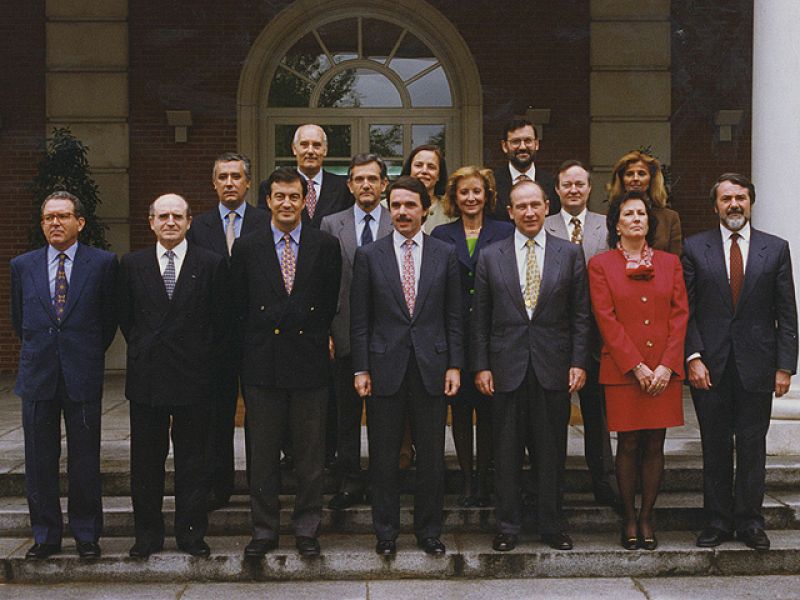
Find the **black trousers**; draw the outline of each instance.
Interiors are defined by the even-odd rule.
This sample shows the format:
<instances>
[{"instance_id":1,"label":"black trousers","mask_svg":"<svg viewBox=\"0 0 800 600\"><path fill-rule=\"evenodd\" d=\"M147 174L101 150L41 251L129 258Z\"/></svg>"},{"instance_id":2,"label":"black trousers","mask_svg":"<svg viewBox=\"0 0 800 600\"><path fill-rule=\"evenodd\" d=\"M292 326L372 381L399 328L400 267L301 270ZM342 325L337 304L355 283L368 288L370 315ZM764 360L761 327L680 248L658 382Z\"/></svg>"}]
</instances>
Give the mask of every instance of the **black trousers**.
<instances>
[{"instance_id":1,"label":"black trousers","mask_svg":"<svg viewBox=\"0 0 800 600\"><path fill-rule=\"evenodd\" d=\"M252 531L252 538L276 540L280 531L280 507L279 496L281 488L280 454L284 432L289 431L291 436L297 485L294 512L292 518L293 530L297 536L313 537L317 535L321 518L324 475L326 417L329 387L291 390L244 385L244 392L247 414L246 426L248 430L248 453L250 457L250 488Z\"/></svg>"},{"instance_id":2,"label":"black trousers","mask_svg":"<svg viewBox=\"0 0 800 600\"><path fill-rule=\"evenodd\" d=\"M361 427L364 401L356 392L354 386L354 375L352 357L348 355L343 357L337 357L335 365L335 376L338 418L337 445L337 465L342 477L340 491L362 496L365 491L366 484L365 475L361 468Z\"/></svg>"},{"instance_id":3,"label":"black trousers","mask_svg":"<svg viewBox=\"0 0 800 600\"><path fill-rule=\"evenodd\" d=\"M772 404L772 393L755 393L744 389L731 355L721 381L714 381L711 390L700 390L692 388L691 392L700 427L703 456L704 505L708 525L726 531L742 531L753 528L764 528L764 519L761 511L765 488L766 435L769 427ZM736 468L734 477L734 448L736 459Z\"/></svg>"},{"instance_id":4,"label":"black trousers","mask_svg":"<svg viewBox=\"0 0 800 600\"><path fill-rule=\"evenodd\" d=\"M561 510L563 491L563 479L570 408L569 392L544 390L539 383L530 364L521 387L510 393L496 393L492 400L492 416L495 471L496 513L497 526L499 533L518 535L522 525L522 505L520 493L524 447L527 439L533 448L532 469L536 474L536 486L538 494L537 513L540 534L560 533L563 529Z\"/></svg>"},{"instance_id":5,"label":"black trousers","mask_svg":"<svg viewBox=\"0 0 800 600\"><path fill-rule=\"evenodd\" d=\"M415 358L412 352L403 383L396 394L389 396L372 396L367 399L367 422L370 462L369 471L373 526L378 540L395 540L400 530L400 484L399 457L404 433L406 413L411 413L417 457L414 502L414 531L418 540L441 536L444 493L444 450L447 406L444 394L431 396L424 387Z\"/></svg>"},{"instance_id":6,"label":"black trousers","mask_svg":"<svg viewBox=\"0 0 800 600\"><path fill-rule=\"evenodd\" d=\"M603 484L610 485L613 471L613 457L607 425L605 409L604 388L599 382L599 362L591 358L587 369L586 384L579 393L580 404L584 427L584 448L585 458L591 477L594 489Z\"/></svg>"},{"instance_id":7,"label":"black trousers","mask_svg":"<svg viewBox=\"0 0 800 600\"><path fill-rule=\"evenodd\" d=\"M210 480L209 484L210 490L217 499L223 503L228 501L234 490L235 464L234 443L235 419L239 388L238 376L234 370L221 372L216 383L216 390L209 428L209 443L210 447L208 472Z\"/></svg>"},{"instance_id":8,"label":"black trousers","mask_svg":"<svg viewBox=\"0 0 800 600\"><path fill-rule=\"evenodd\" d=\"M164 523L162 510L165 482L165 463L172 438L175 475L175 537L180 544L196 542L205 536L208 523L207 511L208 479L207 475L208 431L212 408L204 404L177 406L154 406L132 401L130 405L131 453L131 484L136 540L158 545L164 542Z\"/></svg>"},{"instance_id":9,"label":"black trousers","mask_svg":"<svg viewBox=\"0 0 800 600\"><path fill-rule=\"evenodd\" d=\"M68 396L62 376L53 398L22 401L22 416L25 452L25 477L30 519L35 542L60 545L63 531L62 513L59 497L59 463L61 451L61 414L63 410L66 431L68 456L67 466L69 486L68 505L69 527L74 538L79 541L97 541L102 533L103 519L101 494L100 447L101 401L84 403L73 402Z\"/></svg>"}]
</instances>

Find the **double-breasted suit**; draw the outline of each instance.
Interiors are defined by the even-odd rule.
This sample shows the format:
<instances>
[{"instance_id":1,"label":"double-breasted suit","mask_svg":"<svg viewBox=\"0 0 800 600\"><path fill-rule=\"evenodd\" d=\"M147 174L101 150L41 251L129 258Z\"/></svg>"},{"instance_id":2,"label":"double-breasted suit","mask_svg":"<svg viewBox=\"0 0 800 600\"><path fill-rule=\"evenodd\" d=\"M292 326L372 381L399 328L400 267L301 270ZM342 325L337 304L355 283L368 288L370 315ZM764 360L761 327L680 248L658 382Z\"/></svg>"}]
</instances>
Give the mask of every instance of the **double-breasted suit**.
<instances>
[{"instance_id":1,"label":"double-breasted suit","mask_svg":"<svg viewBox=\"0 0 800 600\"><path fill-rule=\"evenodd\" d=\"M342 273L337 310L331 326L331 333L334 341L335 353L335 375L338 423L337 430L337 465L343 475L342 492L360 495L364 493L364 484L360 472L362 399L356 392L353 385L353 362L351 357L350 334L350 296L355 256L358 245L356 234L355 213L354 206L324 218L321 225L321 230L337 238L340 246L342 259ZM393 232L391 218L387 209L381 207L377 227L377 240Z\"/></svg>"},{"instance_id":2,"label":"double-breasted suit","mask_svg":"<svg viewBox=\"0 0 800 600\"><path fill-rule=\"evenodd\" d=\"M584 452L596 497L601 487L611 485L610 475L613 471L613 458L606 421L603 389L598 380L599 370L600 337L596 325L592 319L591 335L591 352L587 367L587 376L586 383L579 393L581 412L584 425ZM582 228L582 247L587 264L592 257L608 250L606 216L587 210ZM552 235L569 241L571 237L562 214L558 213L547 217L545 221L545 230Z\"/></svg>"},{"instance_id":3,"label":"double-breasted suit","mask_svg":"<svg viewBox=\"0 0 800 600\"><path fill-rule=\"evenodd\" d=\"M207 528L206 499L208 492L207 466L208 430L215 387L230 325L227 263L221 255L187 243L171 299L167 293L159 262L164 249L158 244L127 254L122 258L118 282L118 299L120 327L128 343L125 393L130 402L131 436L131 482L136 540L157 549L163 545L164 529L162 510L166 461L172 436L175 468L175 537L181 547L201 541Z\"/></svg>"},{"instance_id":4,"label":"double-breasted suit","mask_svg":"<svg viewBox=\"0 0 800 600\"><path fill-rule=\"evenodd\" d=\"M234 437L236 408L239 392L238 366L240 361L239 352L232 335L229 339L230 344L226 352L220 354L221 363L218 377L214 384L216 389L212 405L214 409L210 431L210 442L211 447L209 473L214 501L219 504L226 504L233 492L235 468L234 455ZM223 220L218 205L193 219L192 226L187 233L188 241L222 256L227 260L229 256L225 232L226 224ZM261 207L255 207L245 202L244 215L241 222L239 238L269 227L269 214Z\"/></svg>"},{"instance_id":5,"label":"double-breasted suit","mask_svg":"<svg viewBox=\"0 0 800 600\"><path fill-rule=\"evenodd\" d=\"M785 240L750 227L749 247L741 292L735 308L732 298L723 243L724 230L717 228L692 236L685 241L682 259L690 310L685 352L688 359L698 354L708 369L712 386L709 390L691 389L701 431L704 467L704 504L709 525L726 532L765 528L761 508L763 500L765 475L765 440L769 425L776 370L796 373L798 349L796 305L789 246ZM736 452L735 484L733 459L734 445Z\"/></svg>"},{"instance_id":6,"label":"double-breasted suit","mask_svg":"<svg viewBox=\"0 0 800 600\"><path fill-rule=\"evenodd\" d=\"M331 322L336 312L341 272L341 256L338 242L335 238L312 227L300 226L293 288L288 294L282 275L278 250L283 248L282 233L271 225L236 242L231 259L232 287L242 349L241 377L247 412L253 540L277 540L279 532L280 452L284 432L290 429L298 483L292 526L297 536L315 537L321 520L325 438L325 419L330 371L328 340Z\"/></svg>"},{"instance_id":7,"label":"double-breasted suit","mask_svg":"<svg viewBox=\"0 0 800 600\"><path fill-rule=\"evenodd\" d=\"M560 515L567 428L570 410L569 393L569 372L572 367L585 369L589 359L590 311L584 258L581 247L546 233L545 251L538 300L530 318L524 302L515 247L525 236L516 234L485 249L478 262L470 346L473 371L492 371L495 392L492 401L493 438L495 442L495 479L497 524L499 533L517 535L522 523L520 488L523 446L526 439L533 440L537 474L539 531L544 535L560 533L563 526Z\"/></svg>"},{"instance_id":8,"label":"double-breasted suit","mask_svg":"<svg viewBox=\"0 0 800 600\"><path fill-rule=\"evenodd\" d=\"M105 353L116 332L114 293L117 260L115 254L77 243L63 315L57 319L51 295L48 266L48 248L56 258L58 250L49 246L23 254L11 260L11 324L21 341L19 368L14 392L22 398L23 427L25 436L25 475L31 523L36 543L61 545L63 525L59 494L59 460L61 449L60 419L62 410L67 431L69 491L68 515L71 534L79 541L96 542L101 533L103 523L100 474L100 422Z\"/></svg>"},{"instance_id":9,"label":"double-breasted suit","mask_svg":"<svg viewBox=\"0 0 800 600\"><path fill-rule=\"evenodd\" d=\"M461 294L457 260L454 247L423 234L417 290L413 313L408 310L395 251L395 236L402 237L397 231L356 251L351 294L351 348L354 371L370 373L373 395L367 398L367 406L373 524L376 535L380 541L394 540L400 531L400 486L398 464L406 413L411 412L417 457L414 509L414 531L419 541L440 537L444 491L444 441L446 414L444 391L446 370L463 368Z\"/></svg>"}]
</instances>

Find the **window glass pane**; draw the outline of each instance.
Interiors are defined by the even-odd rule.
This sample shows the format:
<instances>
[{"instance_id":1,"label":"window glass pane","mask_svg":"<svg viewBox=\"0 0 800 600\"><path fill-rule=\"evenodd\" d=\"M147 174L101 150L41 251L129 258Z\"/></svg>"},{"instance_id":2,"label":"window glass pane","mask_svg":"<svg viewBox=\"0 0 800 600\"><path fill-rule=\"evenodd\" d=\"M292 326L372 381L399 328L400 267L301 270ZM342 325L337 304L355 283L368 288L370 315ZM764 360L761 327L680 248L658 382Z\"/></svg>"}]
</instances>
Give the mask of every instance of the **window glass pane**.
<instances>
[{"instance_id":1,"label":"window glass pane","mask_svg":"<svg viewBox=\"0 0 800 600\"><path fill-rule=\"evenodd\" d=\"M411 97L412 106L417 107L433 107L452 106L452 101L450 87L445 74L444 69L440 66L423 77L410 84L407 89Z\"/></svg>"},{"instance_id":2,"label":"window glass pane","mask_svg":"<svg viewBox=\"0 0 800 600\"><path fill-rule=\"evenodd\" d=\"M332 78L320 95L319 106L328 108L333 107L401 107L402 103L399 92L389 79L377 72L369 69L359 68L361 69L350 69L343 71Z\"/></svg>"},{"instance_id":3,"label":"window glass pane","mask_svg":"<svg viewBox=\"0 0 800 600\"><path fill-rule=\"evenodd\" d=\"M435 57L428 47L412 34L407 33L404 37L402 42L395 55L389 65L405 81L430 66L437 62Z\"/></svg>"},{"instance_id":4,"label":"window glass pane","mask_svg":"<svg viewBox=\"0 0 800 600\"><path fill-rule=\"evenodd\" d=\"M308 77L313 80L317 80L321 74L328 70L331 66L327 57L323 52L313 34L309 33L302 38L287 52L282 61L283 64Z\"/></svg>"},{"instance_id":5,"label":"window glass pane","mask_svg":"<svg viewBox=\"0 0 800 600\"><path fill-rule=\"evenodd\" d=\"M276 125L274 133L275 151L275 157L291 157L292 155L291 145L294 133L297 128L300 124L284 124ZM294 164L294 158L290 161Z\"/></svg>"},{"instance_id":6,"label":"window glass pane","mask_svg":"<svg viewBox=\"0 0 800 600\"><path fill-rule=\"evenodd\" d=\"M279 67L271 84L268 100L268 106L273 107L308 107L314 85L300 78L280 67Z\"/></svg>"},{"instance_id":7,"label":"window glass pane","mask_svg":"<svg viewBox=\"0 0 800 600\"><path fill-rule=\"evenodd\" d=\"M362 41L364 57L383 63L393 48L402 31L401 27L389 22L366 18L362 20Z\"/></svg>"},{"instance_id":8,"label":"window glass pane","mask_svg":"<svg viewBox=\"0 0 800 600\"><path fill-rule=\"evenodd\" d=\"M402 171L403 161L402 159L397 159L393 160L384 160L387 166L388 179L393 180L400 176Z\"/></svg>"},{"instance_id":9,"label":"window glass pane","mask_svg":"<svg viewBox=\"0 0 800 600\"><path fill-rule=\"evenodd\" d=\"M328 154L325 160L325 168L329 167L328 162L338 157L346 157L348 161L351 154L351 125L331 125L321 124L328 138ZM288 160L278 162L282 165L286 163L292 166L296 164L292 154L291 145L295 131L300 124L280 124L275 126L274 134L275 148L275 156L279 158L285 158Z\"/></svg>"},{"instance_id":10,"label":"window glass pane","mask_svg":"<svg viewBox=\"0 0 800 600\"><path fill-rule=\"evenodd\" d=\"M370 125L370 152L377 154L383 158L396 157L403 157L403 125Z\"/></svg>"},{"instance_id":11,"label":"window glass pane","mask_svg":"<svg viewBox=\"0 0 800 600\"><path fill-rule=\"evenodd\" d=\"M355 18L336 21L317 28L317 31L326 47L333 57L335 63L339 63L345 60L353 59L358 57L358 43L357 22Z\"/></svg>"},{"instance_id":12,"label":"window glass pane","mask_svg":"<svg viewBox=\"0 0 800 600\"><path fill-rule=\"evenodd\" d=\"M446 151L445 140L445 125L441 124L427 124L423 125L412 125L412 148L424 145L431 144L436 145L441 149L443 153Z\"/></svg>"}]
</instances>

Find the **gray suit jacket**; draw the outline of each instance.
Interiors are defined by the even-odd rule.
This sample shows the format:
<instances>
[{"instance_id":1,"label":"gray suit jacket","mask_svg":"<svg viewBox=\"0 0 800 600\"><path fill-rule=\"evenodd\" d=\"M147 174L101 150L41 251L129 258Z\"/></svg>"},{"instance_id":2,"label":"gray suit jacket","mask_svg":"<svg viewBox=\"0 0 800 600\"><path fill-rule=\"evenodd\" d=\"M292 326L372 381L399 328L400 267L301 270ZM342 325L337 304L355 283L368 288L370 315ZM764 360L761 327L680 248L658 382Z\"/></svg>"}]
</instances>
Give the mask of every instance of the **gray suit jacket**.
<instances>
[{"instance_id":1,"label":"gray suit jacket","mask_svg":"<svg viewBox=\"0 0 800 600\"><path fill-rule=\"evenodd\" d=\"M484 249L478 261L471 327L471 354L473 371L492 370L496 392L511 393L521 387L530 362L541 386L548 390L567 392L570 367L586 368L589 357L590 310L586 269L583 253L579 246L547 234L546 249L538 302L529 320L520 287L513 237L500 241Z\"/></svg>"},{"instance_id":2,"label":"gray suit jacket","mask_svg":"<svg viewBox=\"0 0 800 600\"><path fill-rule=\"evenodd\" d=\"M607 237L606 216L587 210L583 232L583 241L582 245L586 264L594 256L608 250ZM563 216L559 213L547 217L545 220L545 229L548 233L565 240L569 241L570 237L564 222Z\"/></svg>"},{"instance_id":3,"label":"gray suit jacket","mask_svg":"<svg viewBox=\"0 0 800 600\"><path fill-rule=\"evenodd\" d=\"M336 357L344 357L350 354L350 296L354 259L357 247L354 206L337 213L324 217L321 224L321 230L337 238L341 249L342 261L342 272L337 311L331 326L331 330L334 341ZM379 239L391 233L393 228L389 211L385 207L381 207L381 215L378 224L378 231L377 238Z\"/></svg>"}]
</instances>

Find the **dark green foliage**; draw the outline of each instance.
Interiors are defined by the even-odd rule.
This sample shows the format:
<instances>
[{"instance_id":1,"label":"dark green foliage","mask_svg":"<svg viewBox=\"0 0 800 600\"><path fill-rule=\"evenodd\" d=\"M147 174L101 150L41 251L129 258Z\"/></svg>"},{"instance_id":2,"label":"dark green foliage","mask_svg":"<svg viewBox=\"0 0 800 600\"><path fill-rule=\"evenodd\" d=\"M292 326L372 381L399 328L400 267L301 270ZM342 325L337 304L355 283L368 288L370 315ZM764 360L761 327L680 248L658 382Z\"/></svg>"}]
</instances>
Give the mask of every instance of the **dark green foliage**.
<instances>
[{"instance_id":1,"label":"dark green foliage","mask_svg":"<svg viewBox=\"0 0 800 600\"><path fill-rule=\"evenodd\" d=\"M45 155L38 164L38 173L31 184L32 200L32 226L29 236L30 248L42 247L46 242L40 226L41 212L41 204L47 196L58 190L66 190L80 199L84 209L85 226L80 235L79 242L108 250L109 244L104 237L107 228L96 214L96 210L101 201L98 194L98 186L91 177L88 157L88 148L82 142L72 135L70 129L66 128L54 128L52 137L47 140Z\"/></svg>"}]
</instances>

